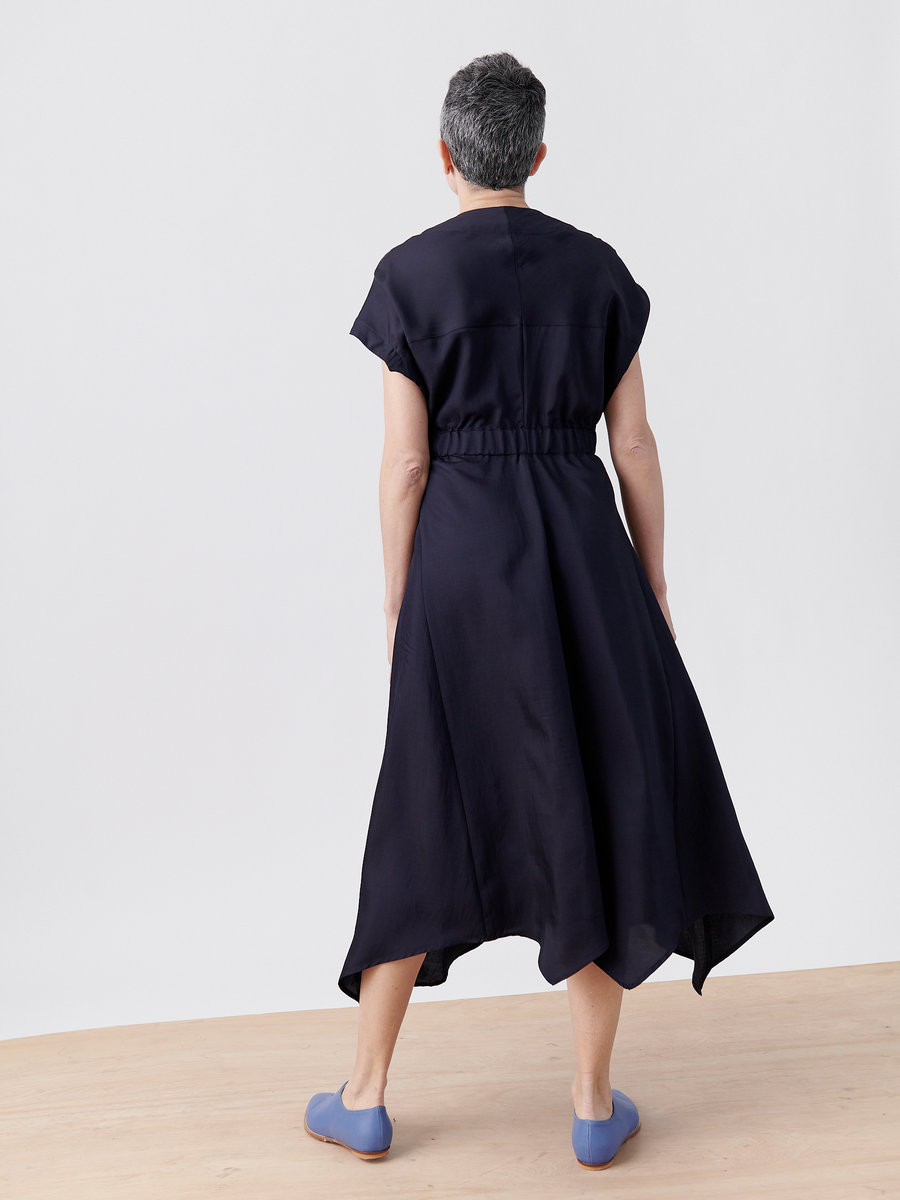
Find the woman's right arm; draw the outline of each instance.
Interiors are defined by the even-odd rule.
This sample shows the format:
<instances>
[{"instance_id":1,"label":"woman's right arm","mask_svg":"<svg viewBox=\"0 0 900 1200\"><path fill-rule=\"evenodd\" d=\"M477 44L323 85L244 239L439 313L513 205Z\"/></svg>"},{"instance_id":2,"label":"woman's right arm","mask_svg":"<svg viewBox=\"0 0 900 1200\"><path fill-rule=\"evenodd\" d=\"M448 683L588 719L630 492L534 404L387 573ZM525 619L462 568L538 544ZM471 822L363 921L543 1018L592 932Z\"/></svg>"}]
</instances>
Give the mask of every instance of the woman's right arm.
<instances>
[{"instance_id":1,"label":"woman's right arm","mask_svg":"<svg viewBox=\"0 0 900 1200\"><path fill-rule=\"evenodd\" d=\"M664 517L663 483L656 442L647 419L644 388L639 355L635 353L634 358L604 410L612 460L618 478L627 525L635 548L673 637L676 637L667 601L667 589L663 565Z\"/></svg>"}]
</instances>

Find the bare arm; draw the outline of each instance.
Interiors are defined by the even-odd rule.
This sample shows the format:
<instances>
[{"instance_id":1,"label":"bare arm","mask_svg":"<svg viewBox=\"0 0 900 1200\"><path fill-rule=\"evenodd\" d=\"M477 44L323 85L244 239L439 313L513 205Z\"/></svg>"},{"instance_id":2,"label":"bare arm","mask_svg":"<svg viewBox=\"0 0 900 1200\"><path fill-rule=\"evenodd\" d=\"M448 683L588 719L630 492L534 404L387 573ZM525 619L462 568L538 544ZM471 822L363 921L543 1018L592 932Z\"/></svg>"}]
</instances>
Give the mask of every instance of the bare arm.
<instances>
[{"instance_id":1,"label":"bare arm","mask_svg":"<svg viewBox=\"0 0 900 1200\"><path fill-rule=\"evenodd\" d=\"M386 586L384 608L387 623L388 661L392 662L394 639L400 607L405 591L422 497L426 486L430 463L427 406L421 389L403 374L390 371L383 362L385 438L379 485L380 510Z\"/></svg>"},{"instance_id":2,"label":"bare arm","mask_svg":"<svg viewBox=\"0 0 900 1200\"><path fill-rule=\"evenodd\" d=\"M637 352L606 407L605 413L611 456L619 482L626 522L636 551L674 638L675 633L667 602L667 589L663 565L664 517L663 483L655 438L647 420L643 379Z\"/></svg>"}]
</instances>

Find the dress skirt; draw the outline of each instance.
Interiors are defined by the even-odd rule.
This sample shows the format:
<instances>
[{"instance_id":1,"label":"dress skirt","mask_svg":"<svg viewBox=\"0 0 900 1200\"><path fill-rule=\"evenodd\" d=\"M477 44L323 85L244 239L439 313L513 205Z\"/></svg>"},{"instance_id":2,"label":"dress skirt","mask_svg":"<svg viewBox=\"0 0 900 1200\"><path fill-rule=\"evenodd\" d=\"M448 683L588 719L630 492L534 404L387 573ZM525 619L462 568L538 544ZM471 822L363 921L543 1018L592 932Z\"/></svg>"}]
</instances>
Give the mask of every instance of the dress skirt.
<instances>
[{"instance_id":1,"label":"dress skirt","mask_svg":"<svg viewBox=\"0 0 900 1200\"><path fill-rule=\"evenodd\" d=\"M593 962L629 990L648 978L673 952L693 960L693 986L699 994L708 972L773 918L736 815L705 717L673 637L620 517L611 481L596 451L594 428L563 428L449 430L437 432L395 639L383 760L376 787L364 854L356 929L338 982L342 992L358 1001L361 972L371 965L426 953L415 984L440 985L456 957L503 936L522 936L539 943L538 967L552 985Z\"/></svg>"}]
</instances>

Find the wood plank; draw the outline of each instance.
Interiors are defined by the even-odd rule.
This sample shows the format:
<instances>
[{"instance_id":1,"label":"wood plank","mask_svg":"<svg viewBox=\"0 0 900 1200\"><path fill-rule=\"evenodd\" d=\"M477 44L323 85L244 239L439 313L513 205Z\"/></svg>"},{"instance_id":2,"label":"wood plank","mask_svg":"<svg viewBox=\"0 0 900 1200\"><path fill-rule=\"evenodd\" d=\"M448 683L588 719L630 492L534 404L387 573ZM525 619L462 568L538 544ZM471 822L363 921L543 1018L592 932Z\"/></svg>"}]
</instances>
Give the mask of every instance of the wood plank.
<instances>
[{"instance_id":1,"label":"wood plank","mask_svg":"<svg viewBox=\"0 0 900 1200\"><path fill-rule=\"evenodd\" d=\"M337 1088L349 1074L355 1041L356 1008L203 1020L66 1033L0 1043L0 1194L19 1200L198 1200L216 1196L247 1200L460 1197L512 1195L545 1199L594 1194L638 1200L714 1200L763 1195L769 1200L839 1200L900 1196L900 1122L897 1023L900 963L709 978L700 998L686 981L647 983L625 995L612 1082L633 1097L642 1115L642 1130L600 1176L579 1169L572 1154L570 1085L574 1064L565 992L412 1005L401 1033L386 1101L396 1129L388 1157L368 1163L303 1133L303 1112L310 1093Z\"/></svg>"}]
</instances>

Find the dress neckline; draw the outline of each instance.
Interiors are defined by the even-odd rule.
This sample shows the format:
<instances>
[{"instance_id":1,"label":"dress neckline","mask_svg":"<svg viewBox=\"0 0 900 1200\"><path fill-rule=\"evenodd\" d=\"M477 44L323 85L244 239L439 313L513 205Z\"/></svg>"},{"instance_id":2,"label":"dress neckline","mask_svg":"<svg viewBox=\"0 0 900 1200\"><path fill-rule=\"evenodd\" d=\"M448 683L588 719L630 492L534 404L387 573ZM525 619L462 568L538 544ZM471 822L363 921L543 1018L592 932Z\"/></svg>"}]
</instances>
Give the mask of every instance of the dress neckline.
<instances>
[{"instance_id":1,"label":"dress neckline","mask_svg":"<svg viewBox=\"0 0 900 1200\"><path fill-rule=\"evenodd\" d=\"M530 206L526 208L516 205L492 205L486 207L469 209L456 213L451 220L471 215L475 213L490 212L501 210L506 211L511 210L534 213L538 215L544 215L541 211Z\"/></svg>"}]
</instances>

